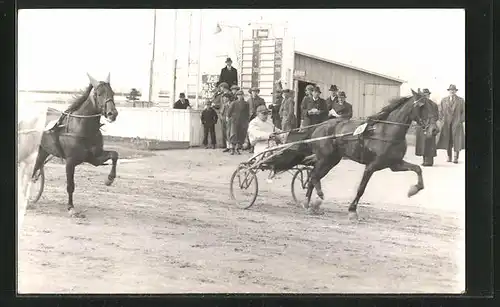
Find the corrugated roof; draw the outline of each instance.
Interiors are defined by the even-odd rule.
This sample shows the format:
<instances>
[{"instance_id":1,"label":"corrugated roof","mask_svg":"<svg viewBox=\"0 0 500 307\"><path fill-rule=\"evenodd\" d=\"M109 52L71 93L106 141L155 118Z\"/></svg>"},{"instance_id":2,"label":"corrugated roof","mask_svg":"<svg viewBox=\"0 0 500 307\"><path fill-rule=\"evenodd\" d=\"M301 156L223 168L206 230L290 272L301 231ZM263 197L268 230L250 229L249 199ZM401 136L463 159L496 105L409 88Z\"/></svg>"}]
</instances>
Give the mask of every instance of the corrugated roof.
<instances>
[{"instance_id":1,"label":"corrugated roof","mask_svg":"<svg viewBox=\"0 0 500 307\"><path fill-rule=\"evenodd\" d=\"M344 67L355 70L373 75L387 79L402 83L403 83L407 82L404 80L389 76L374 72L370 71L357 67L338 62L326 59L309 54L303 52L297 51L295 51L295 54L311 58L329 63Z\"/></svg>"}]
</instances>

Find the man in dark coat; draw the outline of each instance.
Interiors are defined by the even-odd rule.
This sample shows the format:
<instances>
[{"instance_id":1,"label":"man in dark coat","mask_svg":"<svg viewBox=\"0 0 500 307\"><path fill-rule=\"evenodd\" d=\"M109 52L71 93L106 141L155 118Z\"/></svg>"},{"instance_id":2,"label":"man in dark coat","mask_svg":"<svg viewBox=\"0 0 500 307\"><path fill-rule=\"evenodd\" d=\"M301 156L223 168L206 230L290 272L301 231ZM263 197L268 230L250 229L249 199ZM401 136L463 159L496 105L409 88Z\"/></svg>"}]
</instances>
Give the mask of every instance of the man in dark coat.
<instances>
[{"instance_id":1,"label":"man in dark coat","mask_svg":"<svg viewBox=\"0 0 500 307\"><path fill-rule=\"evenodd\" d=\"M330 119L331 118L339 118L348 119L352 118L353 113L352 109L352 105L346 101L346 96L345 92L342 91L338 93L338 98L332 103L328 114Z\"/></svg>"},{"instance_id":2,"label":"man in dark coat","mask_svg":"<svg viewBox=\"0 0 500 307\"><path fill-rule=\"evenodd\" d=\"M325 100L319 97L321 91L319 87L315 87L313 91L313 95L311 99L307 101L306 110L303 122L303 127L310 125L315 125L323 122L328 119L328 112Z\"/></svg>"},{"instance_id":3,"label":"man in dark coat","mask_svg":"<svg viewBox=\"0 0 500 307\"><path fill-rule=\"evenodd\" d=\"M205 145L205 148L212 148L215 149L216 145L216 140L215 125L218 120L218 116L216 112L212 107L212 102L207 101L204 109L201 114L201 121L204 128L204 134L203 145ZM211 137L211 147L208 144L208 133Z\"/></svg>"},{"instance_id":4,"label":"man in dark coat","mask_svg":"<svg viewBox=\"0 0 500 307\"><path fill-rule=\"evenodd\" d=\"M240 150L246 138L249 121L249 107L248 103L244 99L243 91L239 90L236 94L237 94L237 100L235 100L230 104L227 115L231 123L231 133L230 137L231 149L231 154L234 155L235 153L240 154Z\"/></svg>"},{"instance_id":5,"label":"man in dark coat","mask_svg":"<svg viewBox=\"0 0 500 307\"><path fill-rule=\"evenodd\" d=\"M338 102L338 94L339 90L337 86L335 85L331 85L330 90L329 88L330 95L326 100L327 107L329 111L331 110L334 103Z\"/></svg>"},{"instance_id":6,"label":"man in dark coat","mask_svg":"<svg viewBox=\"0 0 500 307\"><path fill-rule=\"evenodd\" d=\"M312 93L314 89L314 86L312 85L307 85L305 89L305 95L301 103L301 122L300 126L302 127L309 121L305 121L306 119L308 104L309 106L311 99L312 101Z\"/></svg>"},{"instance_id":7,"label":"man in dark coat","mask_svg":"<svg viewBox=\"0 0 500 307\"><path fill-rule=\"evenodd\" d=\"M175 102L173 108L176 109L184 109L191 108L190 104L188 99L185 98L185 94L184 93L180 93L179 98L179 100Z\"/></svg>"},{"instance_id":8,"label":"man in dark coat","mask_svg":"<svg viewBox=\"0 0 500 307\"><path fill-rule=\"evenodd\" d=\"M277 90L271 94L275 95L275 100L270 106L269 104L269 108L271 111L271 116L274 126L275 126L279 129L283 128L282 127L282 119L279 113L283 100L282 92L281 90Z\"/></svg>"},{"instance_id":9,"label":"man in dark coat","mask_svg":"<svg viewBox=\"0 0 500 307\"><path fill-rule=\"evenodd\" d=\"M444 98L439 106L439 120L442 125L440 131L437 144L437 149L447 149L448 162L452 162L452 148L455 153L453 163L458 163L459 154L460 150L465 149L465 137L463 124L465 121L465 103L464 99L456 95L457 89L455 85L451 84L448 89L449 93L449 96Z\"/></svg>"},{"instance_id":10,"label":"man in dark coat","mask_svg":"<svg viewBox=\"0 0 500 307\"><path fill-rule=\"evenodd\" d=\"M226 67L222 68L221 71L217 85L218 87L221 83L225 82L230 86L234 85L238 85L238 74L236 69L232 67L232 62L231 58L227 58L225 64L226 62Z\"/></svg>"},{"instance_id":11,"label":"man in dark coat","mask_svg":"<svg viewBox=\"0 0 500 307\"><path fill-rule=\"evenodd\" d=\"M283 90L284 99L281 106L280 110L280 114L282 122L283 130L284 131L295 129L297 123L295 113L295 103L292 98L293 92L289 89Z\"/></svg>"},{"instance_id":12,"label":"man in dark coat","mask_svg":"<svg viewBox=\"0 0 500 307\"><path fill-rule=\"evenodd\" d=\"M250 89L251 96L248 100L248 102L250 110L250 122L256 115L256 110L259 105L264 105L265 107L265 101L258 94L260 93L260 89L256 88L258 87L254 87Z\"/></svg>"},{"instance_id":13,"label":"man in dark coat","mask_svg":"<svg viewBox=\"0 0 500 307\"><path fill-rule=\"evenodd\" d=\"M417 124L416 131L416 139L415 152L416 156L423 156L423 161L422 166L432 166L434 161L434 156L435 158L437 154L436 145L436 136L427 137L424 130ZM422 93L423 93L426 98L430 100L429 98L431 93L428 89L423 89ZM434 105L436 110L438 109L438 105L431 100Z\"/></svg>"}]
</instances>

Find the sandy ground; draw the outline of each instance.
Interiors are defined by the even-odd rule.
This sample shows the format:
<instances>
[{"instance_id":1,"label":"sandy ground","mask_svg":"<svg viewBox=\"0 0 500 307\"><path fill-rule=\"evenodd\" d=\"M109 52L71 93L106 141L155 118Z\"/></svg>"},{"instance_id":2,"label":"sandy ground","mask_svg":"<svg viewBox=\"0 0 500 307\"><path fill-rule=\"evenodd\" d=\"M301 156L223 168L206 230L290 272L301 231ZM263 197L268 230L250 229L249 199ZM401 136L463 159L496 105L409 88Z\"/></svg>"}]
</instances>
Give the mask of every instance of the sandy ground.
<instances>
[{"instance_id":1,"label":"sandy ground","mask_svg":"<svg viewBox=\"0 0 500 307\"><path fill-rule=\"evenodd\" d=\"M417 181L414 173L396 173L386 170L374 174L357 211L364 221L356 223L347 219L347 208L361 178L363 166L344 159L322 182L326 197L322 206L326 212L321 216L309 216L292 202L290 191L291 174L284 174L272 183L266 182L266 172L259 176L260 192L255 205L250 210L240 210L231 203L229 196L229 178L239 162L248 159L249 155L231 156L212 150L197 149L159 152L154 156L137 158L142 153L118 147L121 157L136 157L118 164L118 177L113 186L108 187L103 184L110 167L78 166L76 178L75 206L88 216L84 219L68 218L65 207L66 195L64 166L55 161L46 166L46 186L42 198L33 209L28 209L19 238L18 263L18 289L20 293L168 293L191 292L317 292L327 293L356 292L370 293L461 292L464 288L464 258L465 165L446 163L442 151L436 159L436 167L424 169L425 189L411 199L405 197L409 186ZM415 149L409 148L408 161L420 163L411 153Z\"/></svg>"}]
</instances>

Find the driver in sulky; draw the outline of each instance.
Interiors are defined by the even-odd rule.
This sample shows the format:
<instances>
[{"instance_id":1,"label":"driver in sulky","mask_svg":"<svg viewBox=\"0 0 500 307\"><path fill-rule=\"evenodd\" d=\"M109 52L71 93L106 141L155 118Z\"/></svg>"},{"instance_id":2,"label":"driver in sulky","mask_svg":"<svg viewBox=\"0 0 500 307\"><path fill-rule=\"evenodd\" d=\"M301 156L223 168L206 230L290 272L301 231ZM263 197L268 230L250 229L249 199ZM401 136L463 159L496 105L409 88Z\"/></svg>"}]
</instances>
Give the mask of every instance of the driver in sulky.
<instances>
[{"instance_id":1,"label":"driver in sulky","mask_svg":"<svg viewBox=\"0 0 500 307\"><path fill-rule=\"evenodd\" d=\"M283 131L274 126L269 120L268 122L269 111L265 105L259 105L256 110L256 116L249 124L248 131L248 135L251 145L254 146L254 157L261 153L271 146L275 146L283 143L285 139L285 134L275 134ZM270 138L271 140L273 144L269 144Z\"/></svg>"}]
</instances>

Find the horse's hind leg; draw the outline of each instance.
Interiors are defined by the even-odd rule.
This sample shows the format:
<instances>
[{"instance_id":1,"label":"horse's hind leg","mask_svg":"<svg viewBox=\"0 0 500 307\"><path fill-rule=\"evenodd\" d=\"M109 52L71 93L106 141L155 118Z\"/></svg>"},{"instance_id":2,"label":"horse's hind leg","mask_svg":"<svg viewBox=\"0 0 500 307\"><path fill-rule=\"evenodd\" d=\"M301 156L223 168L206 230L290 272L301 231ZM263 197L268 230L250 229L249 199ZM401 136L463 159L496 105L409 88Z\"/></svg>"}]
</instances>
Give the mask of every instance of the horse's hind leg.
<instances>
[{"instance_id":1,"label":"horse's hind leg","mask_svg":"<svg viewBox=\"0 0 500 307\"><path fill-rule=\"evenodd\" d=\"M316 188L317 194L322 200L324 198L324 194L321 187L321 179L327 175L332 168L338 164L341 160L341 156L339 155L337 156L328 156L324 158L319 158L316 163L311 173L311 177L309 181L306 196L306 202L304 205L304 209L309 209L309 207L313 189ZM319 204L315 209L315 210L319 210Z\"/></svg>"},{"instance_id":2,"label":"horse's hind leg","mask_svg":"<svg viewBox=\"0 0 500 307\"><path fill-rule=\"evenodd\" d=\"M44 166L45 162L45 161L49 155L49 153L42 148L44 147L39 146L38 152L34 168L32 175L32 179L36 174L36 172L42 168Z\"/></svg>"},{"instance_id":3,"label":"horse's hind leg","mask_svg":"<svg viewBox=\"0 0 500 307\"><path fill-rule=\"evenodd\" d=\"M408 197L410 197L416 194L421 190L425 188L424 187L422 172L422 171L419 165L412 164L403 160L401 162L397 164L390 167L390 168L393 172L408 171L412 171L416 173L418 177L418 181L416 185L411 186L408 192Z\"/></svg>"},{"instance_id":4,"label":"horse's hind leg","mask_svg":"<svg viewBox=\"0 0 500 307\"><path fill-rule=\"evenodd\" d=\"M111 159L112 163L111 171L110 172L107 179L105 181L105 185L110 186L113 182L116 177L116 171L117 163L119 156L117 152L115 151L102 151L101 155L100 155L96 157L95 156L91 156L87 159L87 163L88 162L95 166L99 166L104 164L104 163L110 159Z\"/></svg>"}]
</instances>

